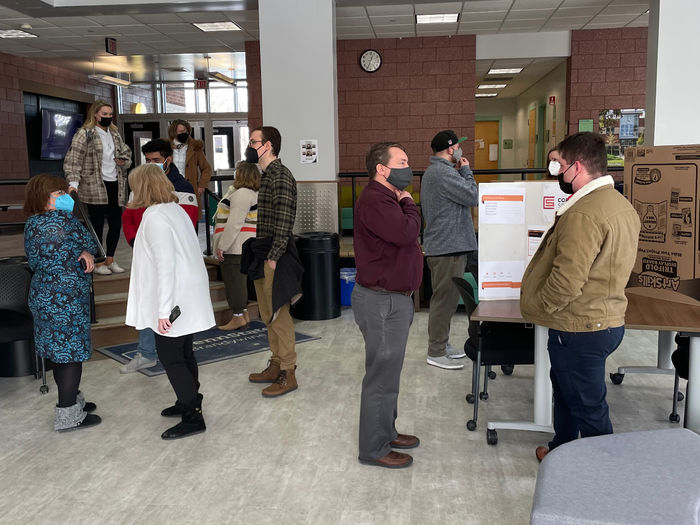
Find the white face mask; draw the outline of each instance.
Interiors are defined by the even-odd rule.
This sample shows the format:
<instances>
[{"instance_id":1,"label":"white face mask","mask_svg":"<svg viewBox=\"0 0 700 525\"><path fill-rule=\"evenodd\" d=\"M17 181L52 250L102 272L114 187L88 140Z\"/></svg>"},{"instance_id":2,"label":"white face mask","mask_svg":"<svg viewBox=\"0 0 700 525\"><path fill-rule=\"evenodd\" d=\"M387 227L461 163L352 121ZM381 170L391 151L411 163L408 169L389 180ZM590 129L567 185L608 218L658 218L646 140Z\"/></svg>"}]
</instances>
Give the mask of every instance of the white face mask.
<instances>
[{"instance_id":1,"label":"white face mask","mask_svg":"<svg viewBox=\"0 0 700 525\"><path fill-rule=\"evenodd\" d=\"M463 153L461 149L461 148L456 147L458 148L454 148L453 155L454 162L457 163L461 160Z\"/></svg>"},{"instance_id":2,"label":"white face mask","mask_svg":"<svg viewBox=\"0 0 700 525\"><path fill-rule=\"evenodd\" d=\"M561 164L557 161L553 160L549 162L548 169L549 173L553 176L557 176L561 167Z\"/></svg>"}]
</instances>

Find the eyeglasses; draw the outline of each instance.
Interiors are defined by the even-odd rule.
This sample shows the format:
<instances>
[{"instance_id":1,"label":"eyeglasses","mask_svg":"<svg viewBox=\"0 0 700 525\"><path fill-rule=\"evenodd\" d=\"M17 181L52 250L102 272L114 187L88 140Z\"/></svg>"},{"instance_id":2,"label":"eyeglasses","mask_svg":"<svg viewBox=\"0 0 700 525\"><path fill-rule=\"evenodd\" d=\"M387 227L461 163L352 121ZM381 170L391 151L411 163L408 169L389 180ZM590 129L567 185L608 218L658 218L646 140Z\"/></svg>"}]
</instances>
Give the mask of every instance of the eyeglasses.
<instances>
[{"instance_id":1,"label":"eyeglasses","mask_svg":"<svg viewBox=\"0 0 700 525\"><path fill-rule=\"evenodd\" d=\"M260 140L250 140L249 142L249 146L255 146L253 145L257 143L261 143L264 141Z\"/></svg>"}]
</instances>

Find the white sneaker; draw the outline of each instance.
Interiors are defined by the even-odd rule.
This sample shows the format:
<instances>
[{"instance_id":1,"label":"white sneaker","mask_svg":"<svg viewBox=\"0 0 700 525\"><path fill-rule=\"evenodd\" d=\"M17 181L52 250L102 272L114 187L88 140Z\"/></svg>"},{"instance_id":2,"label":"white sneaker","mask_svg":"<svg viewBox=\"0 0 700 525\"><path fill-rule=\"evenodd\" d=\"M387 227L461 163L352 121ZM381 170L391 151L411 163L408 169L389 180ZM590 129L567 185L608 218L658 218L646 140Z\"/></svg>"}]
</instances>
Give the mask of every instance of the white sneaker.
<instances>
[{"instance_id":1,"label":"white sneaker","mask_svg":"<svg viewBox=\"0 0 700 525\"><path fill-rule=\"evenodd\" d=\"M446 355L437 357L428 356L427 361L428 364L434 366L445 369L461 369L465 366L460 363L456 363Z\"/></svg>"},{"instance_id":2,"label":"white sneaker","mask_svg":"<svg viewBox=\"0 0 700 525\"><path fill-rule=\"evenodd\" d=\"M451 359L458 359L466 357L466 353L461 349L456 348L452 347L448 342L445 349L447 357Z\"/></svg>"},{"instance_id":3,"label":"white sneaker","mask_svg":"<svg viewBox=\"0 0 700 525\"><path fill-rule=\"evenodd\" d=\"M114 261L113 263L109 265L109 270L110 268L111 272L116 274L125 272L126 271L122 268Z\"/></svg>"},{"instance_id":4,"label":"white sneaker","mask_svg":"<svg viewBox=\"0 0 700 525\"><path fill-rule=\"evenodd\" d=\"M102 264L95 267L93 271L95 274L102 275L110 275L113 273L107 265Z\"/></svg>"},{"instance_id":5,"label":"white sneaker","mask_svg":"<svg viewBox=\"0 0 700 525\"><path fill-rule=\"evenodd\" d=\"M126 364L121 367L120 372L123 374L135 372L142 369L152 367L156 365L158 361L156 360L151 360L144 358L140 352L137 352L134 357L130 362Z\"/></svg>"}]
</instances>

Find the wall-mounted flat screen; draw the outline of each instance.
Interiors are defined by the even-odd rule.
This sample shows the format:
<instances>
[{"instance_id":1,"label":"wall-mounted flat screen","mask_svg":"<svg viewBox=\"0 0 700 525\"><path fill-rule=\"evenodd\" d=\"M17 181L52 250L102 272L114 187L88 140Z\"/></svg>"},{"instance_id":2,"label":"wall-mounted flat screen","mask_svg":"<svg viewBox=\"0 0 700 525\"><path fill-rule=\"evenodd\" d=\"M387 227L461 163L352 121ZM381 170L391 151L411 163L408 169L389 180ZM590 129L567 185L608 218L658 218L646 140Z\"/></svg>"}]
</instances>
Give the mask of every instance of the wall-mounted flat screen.
<instances>
[{"instance_id":1,"label":"wall-mounted flat screen","mask_svg":"<svg viewBox=\"0 0 700 525\"><path fill-rule=\"evenodd\" d=\"M43 160L55 160L64 158L70 146L74 134L83 124L84 117L79 114L66 111L60 111L48 109L42 109L42 137L40 158Z\"/></svg>"}]
</instances>

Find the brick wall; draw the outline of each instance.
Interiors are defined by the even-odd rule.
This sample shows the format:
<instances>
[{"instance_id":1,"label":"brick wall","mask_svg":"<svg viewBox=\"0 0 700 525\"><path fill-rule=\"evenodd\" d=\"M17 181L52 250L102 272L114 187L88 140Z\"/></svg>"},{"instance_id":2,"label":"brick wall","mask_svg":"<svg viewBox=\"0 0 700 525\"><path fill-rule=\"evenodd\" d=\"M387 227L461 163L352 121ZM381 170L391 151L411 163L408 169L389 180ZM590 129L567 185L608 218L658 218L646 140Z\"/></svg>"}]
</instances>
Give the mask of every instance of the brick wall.
<instances>
[{"instance_id":1,"label":"brick wall","mask_svg":"<svg viewBox=\"0 0 700 525\"><path fill-rule=\"evenodd\" d=\"M75 73L49 64L7 54L0 53L0 164L3 168L0 172L0 179L25 179L29 177L29 168L26 138L24 105L20 81L25 80L52 86L80 91L111 101L113 100L113 87L89 81L86 74ZM24 187L2 187L2 203L22 202L24 198ZM0 214L0 220L5 221L22 220L21 212L7 211Z\"/></svg>"},{"instance_id":2,"label":"brick wall","mask_svg":"<svg viewBox=\"0 0 700 525\"><path fill-rule=\"evenodd\" d=\"M131 84L133 85L128 88L122 89L122 108L125 113L134 113L135 104L142 103L146 106L146 113L155 113L155 107L152 86L142 87Z\"/></svg>"},{"instance_id":3,"label":"brick wall","mask_svg":"<svg viewBox=\"0 0 700 525\"><path fill-rule=\"evenodd\" d=\"M475 35L450 37L427 37L396 39L346 40L337 42L337 66L340 172L365 171L364 156L372 143L387 140L398 141L406 147L410 163L415 170L427 168L431 139L440 129L454 129L458 135L469 135L469 140L462 145L467 158L473 158L475 107L474 91L475 69ZM257 42L246 42L246 61L249 90L249 126L256 127L262 120L260 69L260 54ZM359 67L359 57L368 47L379 51L382 56L382 66L376 73L366 73Z\"/></svg>"},{"instance_id":4,"label":"brick wall","mask_svg":"<svg viewBox=\"0 0 700 525\"><path fill-rule=\"evenodd\" d=\"M647 28L617 28L613 29L572 31L571 54L567 66L567 120L569 124L568 134L578 132L578 121L582 119L594 119L594 131L598 131L598 119L600 110L611 109L645 108L645 99L647 52Z\"/></svg>"}]
</instances>

